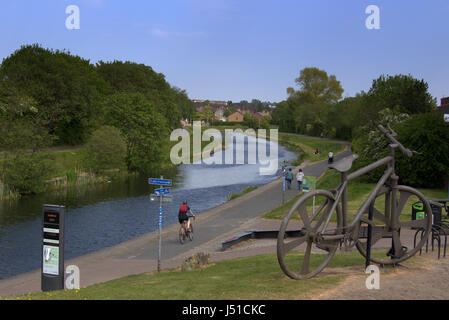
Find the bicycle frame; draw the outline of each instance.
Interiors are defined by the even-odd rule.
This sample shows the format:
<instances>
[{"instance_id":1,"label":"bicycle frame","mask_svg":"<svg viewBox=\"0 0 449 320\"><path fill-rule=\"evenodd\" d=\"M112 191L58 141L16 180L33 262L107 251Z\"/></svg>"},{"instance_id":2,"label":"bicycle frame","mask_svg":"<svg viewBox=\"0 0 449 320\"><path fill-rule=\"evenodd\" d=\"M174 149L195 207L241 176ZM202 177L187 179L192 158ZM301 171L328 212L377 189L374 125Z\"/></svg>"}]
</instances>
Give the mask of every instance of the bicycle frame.
<instances>
[{"instance_id":1,"label":"bicycle frame","mask_svg":"<svg viewBox=\"0 0 449 320\"><path fill-rule=\"evenodd\" d=\"M394 138L397 134L390 128L390 132L380 125L378 127L390 140L389 155L349 174L348 172L355 157L346 158L332 167L341 173L341 181L334 190L316 190L309 194L301 197L297 200L284 218L279 231L277 245L277 254L279 263L283 272L291 278L299 280L311 278L323 270L330 261L338 248L344 244L345 248L356 246L360 253L370 261L381 264L397 264L413 256L424 245L430 232L432 220L432 210L428 201L422 193L411 187L398 184L399 177L395 174L395 149L397 148L410 158L415 152L404 147ZM348 186L349 182L382 166L386 166L384 172L360 207L352 220L348 222ZM407 221L400 221L400 216L411 195L423 203L426 219L414 219ZM305 243L306 247L298 272L297 264L287 264L286 255ZM298 239L289 241L287 231L290 223L299 212L300 227ZM386 252L383 257L371 257L370 252L371 246L381 239L391 239L391 245L384 242L378 244L379 249ZM414 243L412 249L407 241L410 237L409 230L415 230L426 233L418 244ZM312 245L322 251L317 257L318 261L316 265L311 266ZM382 195L386 210L374 208L375 203ZM374 228L368 228L368 235L360 233L363 222ZM327 229L333 215L337 216L336 223ZM319 196L319 209L315 208L315 196ZM377 226L377 219L383 222ZM306 208L310 205L312 213ZM314 202L307 204L313 198ZM297 226L296 220L292 225ZM376 230L373 237L372 230ZM369 218L364 217L369 213ZM360 240L366 238L366 242Z\"/></svg>"},{"instance_id":2,"label":"bicycle frame","mask_svg":"<svg viewBox=\"0 0 449 320\"><path fill-rule=\"evenodd\" d=\"M398 177L395 173L394 166L395 165L394 150L398 145L394 144L390 144L390 155L383 158L350 174L346 172L341 173L341 182L334 191L336 193L335 200L323 229L323 233L336 209L341 200L343 219L343 230L342 234L333 236L326 236L326 239L333 240L341 239L345 238L348 233L351 233L358 229L362 215L367 212L369 206L375 199L378 193L389 179L392 190L392 199L388 199L394 204L396 201L396 194L395 190L398 184ZM388 165L388 166L384 173L378 181L376 185L360 208L358 210L355 216L349 225L347 220L348 186L349 181L353 180L384 165ZM391 210L393 211L388 213L387 219L391 217L396 217L396 209L394 205ZM393 228L397 228L397 219L391 219Z\"/></svg>"}]
</instances>

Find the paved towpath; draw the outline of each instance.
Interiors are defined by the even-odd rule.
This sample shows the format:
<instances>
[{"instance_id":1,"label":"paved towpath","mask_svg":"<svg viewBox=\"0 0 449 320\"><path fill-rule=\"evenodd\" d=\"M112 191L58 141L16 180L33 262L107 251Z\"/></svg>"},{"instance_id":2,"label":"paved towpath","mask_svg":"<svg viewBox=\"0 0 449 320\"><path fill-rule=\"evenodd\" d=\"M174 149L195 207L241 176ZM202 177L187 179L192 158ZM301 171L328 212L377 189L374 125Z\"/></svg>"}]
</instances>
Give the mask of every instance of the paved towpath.
<instances>
[{"instance_id":1,"label":"paved towpath","mask_svg":"<svg viewBox=\"0 0 449 320\"><path fill-rule=\"evenodd\" d=\"M162 269L179 267L186 257L190 256L195 252L204 251L211 252L212 259L227 259L239 256L258 254L258 249L234 254L230 252L220 254L218 258L216 253L220 250L222 241L250 228L259 220L259 216L279 206L282 200L282 182L280 178L243 196L198 214L194 223L195 231L195 238L193 242L187 241L183 246L178 242L177 235L179 227L177 223L163 228L162 241ZM78 266L80 270L82 287L110 280L129 275L157 271L158 239L158 232L155 231L112 247L69 260L65 262L66 266L73 264ZM0 296L23 294L30 292L40 291L40 269L31 272L6 279L0 281ZM327 160L308 166L304 163L299 167L305 167L304 171L305 175L319 177L327 168ZM285 201L294 197L298 192L295 182L290 190L285 191ZM345 150L335 156L335 161L351 154L348 146Z\"/></svg>"}]
</instances>

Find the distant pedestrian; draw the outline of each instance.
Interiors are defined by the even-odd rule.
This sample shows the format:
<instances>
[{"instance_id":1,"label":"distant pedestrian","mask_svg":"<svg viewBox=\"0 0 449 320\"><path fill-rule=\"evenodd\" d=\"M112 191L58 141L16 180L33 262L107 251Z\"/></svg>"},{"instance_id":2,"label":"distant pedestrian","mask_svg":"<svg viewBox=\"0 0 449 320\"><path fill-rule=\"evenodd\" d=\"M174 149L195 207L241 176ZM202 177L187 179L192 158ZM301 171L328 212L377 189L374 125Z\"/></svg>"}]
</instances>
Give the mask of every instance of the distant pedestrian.
<instances>
[{"instance_id":1,"label":"distant pedestrian","mask_svg":"<svg viewBox=\"0 0 449 320\"><path fill-rule=\"evenodd\" d=\"M290 167L286 175L287 186L289 190L290 188L291 190L291 183L293 179L293 173L291 168Z\"/></svg>"},{"instance_id":2,"label":"distant pedestrian","mask_svg":"<svg viewBox=\"0 0 449 320\"><path fill-rule=\"evenodd\" d=\"M333 163L333 158L334 156L332 151L330 151L328 155L329 158L328 161L329 164Z\"/></svg>"},{"instance_id":3,"label":"distant pedestrian","mask_svg":"<svg viewBox=\"0 0 449 320\"><path fill-rule=\"evenodd\" d=\"M298 190L301 191L302 189L302 187L304 175L302 168L301 170L300 168L296 176L297 181L298 185Z\"/></svg>"}]
</instances>

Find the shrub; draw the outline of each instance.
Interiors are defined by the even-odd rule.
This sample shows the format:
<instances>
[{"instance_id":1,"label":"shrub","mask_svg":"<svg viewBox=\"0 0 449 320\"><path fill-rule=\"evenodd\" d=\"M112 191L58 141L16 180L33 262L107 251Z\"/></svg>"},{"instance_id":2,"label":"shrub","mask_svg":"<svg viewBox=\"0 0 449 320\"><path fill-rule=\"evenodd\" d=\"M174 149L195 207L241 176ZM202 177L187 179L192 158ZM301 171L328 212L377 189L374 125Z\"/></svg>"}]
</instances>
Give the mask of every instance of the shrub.
<instances>
[{"instance_id":1,"label":"shrub","mask_svg":"<svg viewBox=\"0 0 449 320\"><path fill-rule=\"evenodd\" d=\"M83 160L85 167L97 173L101 171L110 169L121 168L125 166L125 159L127 152L127 148L126 143L119 129L111 126L103 126L94 132L88 141Z\"/></svg>"},{"instance_id":2,"label":"shrub","mask_svg":"<svg viewBox=\"0 0 449 320\"><path fill-rule=\"evenodd\" d=\"M8 160L6 173L5 176L5 182L10 188L23 195L28 194L36 194L45 191L45 185L44 181L51 169L51 162L49 159L47 154L41 153L33 153L31 154L19 153Z\"/></svg>"},{"instance_id":3,"label":"shrub","mask_svg":"<svg viewBox=\"0 0 449 320\"><path fill-rule=\"evenodd\" d=\"M437 188L444 186L444 180L447 179L449 172L449 126L444 120L442 114L432 113L415 115L401 125L398 129L398 139L406 148L420 152L411 158L407 158L399 151L397 151L398 155L397 160L397 170L398 174L401 178L401 183L408 184L418 187Z\"/></svg>"}]
</instances>

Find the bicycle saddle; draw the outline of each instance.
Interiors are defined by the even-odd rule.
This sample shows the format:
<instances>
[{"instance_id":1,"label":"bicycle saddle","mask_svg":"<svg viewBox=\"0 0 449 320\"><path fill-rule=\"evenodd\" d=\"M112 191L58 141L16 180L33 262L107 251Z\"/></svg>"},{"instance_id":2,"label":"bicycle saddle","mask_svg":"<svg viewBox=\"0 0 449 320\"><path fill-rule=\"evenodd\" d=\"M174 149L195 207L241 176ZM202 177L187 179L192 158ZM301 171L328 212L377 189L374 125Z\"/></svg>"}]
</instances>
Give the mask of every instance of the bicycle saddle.
<instances>
[{"instance_id":1,"label":"bicycle saddle","mask_svg":"<svg viewBox=\"0 0 449 320\"><path fill-rule=\"evenodd\" d=\"M336 170L342 173L349 171L351 168L354 160L358 158L358 155L356 154L351 154L353 155L344 158L330 165L328 167Z\"/></svg>"}]
</instances>

